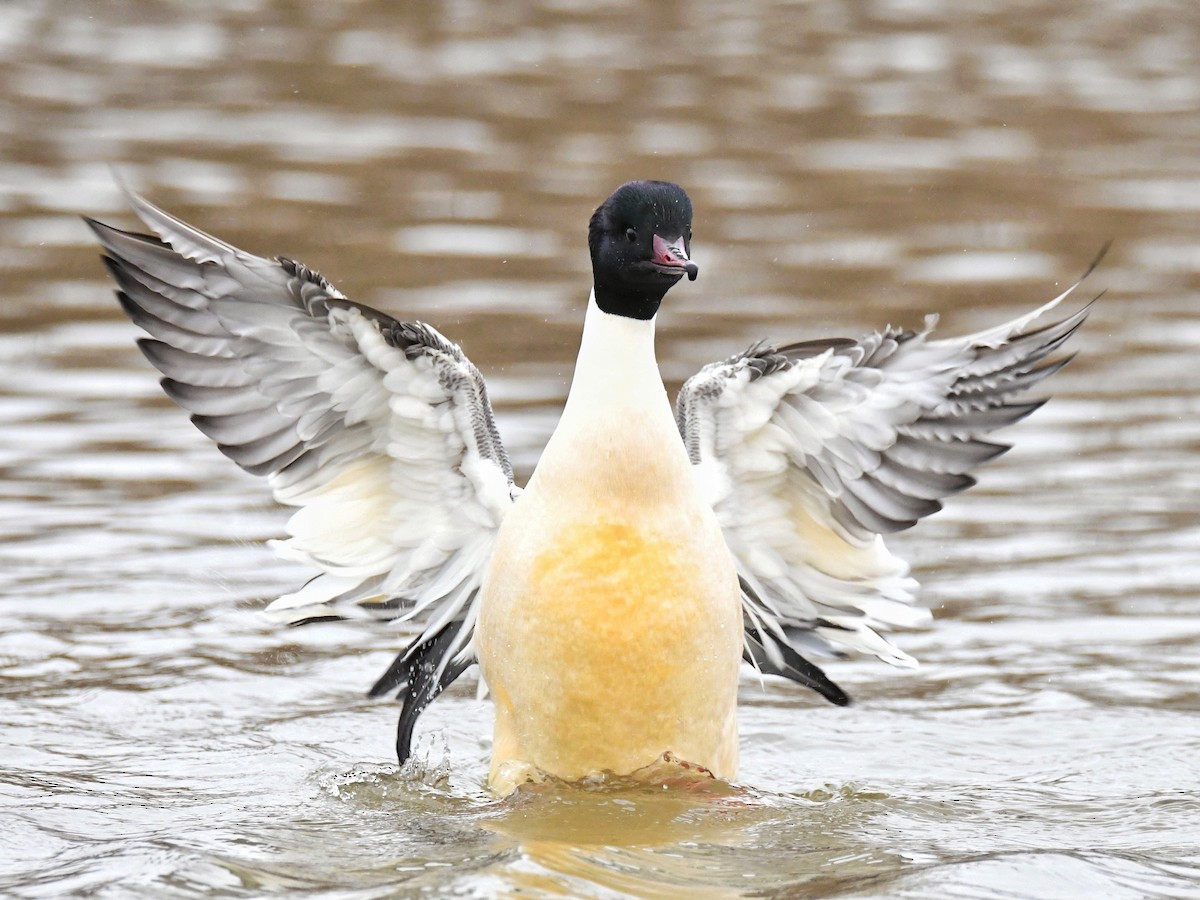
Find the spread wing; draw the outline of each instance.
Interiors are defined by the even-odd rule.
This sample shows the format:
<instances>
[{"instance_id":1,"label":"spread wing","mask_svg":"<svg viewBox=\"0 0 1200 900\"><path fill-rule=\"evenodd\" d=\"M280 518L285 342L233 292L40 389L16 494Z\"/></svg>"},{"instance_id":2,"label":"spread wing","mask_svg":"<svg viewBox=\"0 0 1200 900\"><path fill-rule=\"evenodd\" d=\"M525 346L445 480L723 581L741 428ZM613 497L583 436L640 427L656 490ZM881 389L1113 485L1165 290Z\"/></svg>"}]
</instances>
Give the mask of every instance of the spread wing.
<instances>
[{"instance_id":1,"label":"spread wing","mask_svg":"<svg viewBox=\"0 0 1200 900\"><path fill-rule=\"evenodd\" d=\"M918 626L930 620L929 610L913 605L917 587L906 564L885 548L882 535L902 530L941 508L942 499L975 483L970 471L1009 448L988 438L991 432L1025 417L1041 404L1016 398L1066 364L1070 357L1049 360L1084 320L1087 307L1057 323L1029 331L1030 322L1068 297L1077 284L1040 309L998 327L960 338L932 339L932 318L922 332L887 329L856 340L834 339L773 347L757 345L727 360L708 365L684 385L676 405L678 423L702 489L707 492L737 563L742 583L746 657L763 672L784 675L816 689L835 703L847 702L845 695L799 652L839 655L840 647L870 653L894 665L913 666L917 663L879 634L891 629Z\"/></svg>"},{"instance_id":2,"label":"spread wing","mask_svg":"<svg viewBox=\"0 0 1200 900\"><path fill-rule=\"evenodd\" d=\"M349 300L316 272L286 258L267 261L203 233L130 193L133 209L157 236L129 233L88 219L105 250L105 263L118 285L118 300L131 319L152 336L139 342L144 355L164 374L163 388L223 452L248 472L265 476L278 502L298 508L287 524L289 539L274 544L279 555L314 566L320 573L298 591L274 601L267 611L293 624L332 617L421 618L426 627L371 691L373 696L398 688L403 702L398 743L401 762L407 757L413 722L428 703L473 662L474 600L501 520L515 495L512 470L498 435L482 377L460 349L428 325L400 321Z\"/></svg>"}]
</instances>

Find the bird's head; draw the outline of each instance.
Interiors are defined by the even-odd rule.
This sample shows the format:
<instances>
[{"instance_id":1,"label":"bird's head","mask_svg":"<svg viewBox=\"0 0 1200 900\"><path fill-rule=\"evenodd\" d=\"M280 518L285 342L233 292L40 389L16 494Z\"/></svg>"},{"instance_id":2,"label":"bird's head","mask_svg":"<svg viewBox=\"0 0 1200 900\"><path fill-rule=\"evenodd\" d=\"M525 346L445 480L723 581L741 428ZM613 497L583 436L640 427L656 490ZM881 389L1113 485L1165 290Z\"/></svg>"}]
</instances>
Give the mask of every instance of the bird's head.
<instances>
[{"instance_id":1,"label":"bird's head","mask_svg":"<svg viewBox=\"0 0 1200 900\"><path fill-rule=\"evenodd\" d=\"M622 185L595 210L589 225L589 244L597 306L606 312L644 320L653 318L666 292L685 275L692 281L698 276L698 267L689 259L692 228L692 204L686 192L676 184L660 181L634 181Z\"/></svg>"}]
</instances>

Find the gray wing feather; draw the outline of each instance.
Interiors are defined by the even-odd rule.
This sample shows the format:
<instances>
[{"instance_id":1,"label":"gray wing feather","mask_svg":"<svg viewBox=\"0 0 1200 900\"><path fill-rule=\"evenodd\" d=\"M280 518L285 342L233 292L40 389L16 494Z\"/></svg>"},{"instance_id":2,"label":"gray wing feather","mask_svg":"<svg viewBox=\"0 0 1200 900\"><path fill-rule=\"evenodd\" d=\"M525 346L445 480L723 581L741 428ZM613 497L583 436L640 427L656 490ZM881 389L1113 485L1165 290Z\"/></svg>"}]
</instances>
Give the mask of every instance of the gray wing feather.
<instances>
[{"instance_id":1,"label":"gray wing feather","mask_svg":"<svg viewBox=\"0 0 1200 900\"><path fill-rule=\"evenodd\" d=\"M401 321L349 300L314 270L286 258L269 260L246 253L197 229L130 193L127 199L155 235L135 234L87 219L106 252L105 261L127 316L150 336L138 342L145 356L164 376L163 389L230 458L251 473L267 476L278 501L299 508L287 525L292 538L276 545L281 555L313 564L322 572L299 591L275 601L270 609L288 621L347 616L394 617L421 614L431 621L420 640L452 633L453 641L439 640L440 664L457 672L472 660L473 601L499 524L515 493L511 466L499 437L482 377L459 348L428 325Z\"/></svg>"},{"instance_id":2,"label":"gray wing feather","mask_svg":"<svg viewBox=\"0 0 1200 900\"><path fill-rule=\"evenodd\" d=\"M1071 294L1078 282L1045 306L1002 326L959 338L931 340L932 318L922 332L887 329L856 340L836 339L773 347L756 344L743 353L706 367L684 385L675 407L678 424L702 488L708 492L742 576L748 658L767 658L774 644L815 641L869 652L898 665L916 664L877 632L924 623L929 612L913 606L916 588L905 563L888 552L880 536L905 529L941 508L941 500L976 483L971 471L1009 449L989 439L990 433L1033 413L1044 401L1025 402L1019 396L1059 370L1071 358L1050 359L1086 319L1088 307L1043 328L1028 329L1029 323ZM781 669L783 661L772 657L764 671Z\"/></svg>"}]
</instances>

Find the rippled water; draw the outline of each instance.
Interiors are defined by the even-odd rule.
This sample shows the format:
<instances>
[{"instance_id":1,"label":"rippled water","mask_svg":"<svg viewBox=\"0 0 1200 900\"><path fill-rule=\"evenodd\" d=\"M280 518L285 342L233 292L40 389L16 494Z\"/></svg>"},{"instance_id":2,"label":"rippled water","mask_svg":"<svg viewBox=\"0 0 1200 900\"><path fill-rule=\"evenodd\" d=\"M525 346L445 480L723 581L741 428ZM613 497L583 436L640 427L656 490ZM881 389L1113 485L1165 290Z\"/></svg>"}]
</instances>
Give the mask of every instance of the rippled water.
<instances>
[{"instance_id":1,"label":"rippled water","mask_svg":"<svg viewBox=\"0 0 1200 900\"><path fill-rule=\"evenodd\" d=\"M0 788L0 892L17 897L315 894L342 897L409 895L1052 897L1200 896L1200 514L1200 19L1192 2L952 3L947 0L670 5L564 0L527 4L260 3L16 2L0 5ZM1007 433L1018 447L984 473L980 485L895 543L914 561L937 627L899 639L924 665L913 674L858 660L829 666L858 703L838 710L793 686L744 679L742 784L649 790L545 787L497 802L484 791L491 714L466 677L422 717L416 765L398 774L392 762L393 705L363 698L404 638L388 628L334 625L282 631L259 617L263 603L307 577L262 547L284 524L265 488L219 455L161 395L118 310L78 212L128 225L109 165L158 202L252 251L302 258L359 300L433 322L462 343L488 377L507 444L526 475L553 424L569 377L587 286L585 220L602 196L628 177L670 177L693 194L700 282L670 297L660 321L660 359L672 382L762 336L796 339L919 321L936 310L948 332L983 327L1051 297L1109 240L1115 245L1085 290L1107 292L1074 342L1081 356L1050 382L1055 401Z\"/></svg>"}]
</instances>

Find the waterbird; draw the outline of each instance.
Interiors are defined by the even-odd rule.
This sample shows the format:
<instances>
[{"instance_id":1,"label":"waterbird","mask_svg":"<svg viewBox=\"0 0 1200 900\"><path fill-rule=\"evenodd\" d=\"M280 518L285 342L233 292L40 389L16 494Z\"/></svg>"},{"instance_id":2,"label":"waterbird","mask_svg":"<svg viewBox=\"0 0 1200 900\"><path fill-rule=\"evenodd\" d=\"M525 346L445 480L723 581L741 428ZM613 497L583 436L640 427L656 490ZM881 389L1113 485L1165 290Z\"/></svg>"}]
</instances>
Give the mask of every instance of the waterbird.
<instances>
[{"instance_id":1,"label":"waterbird","mask_svg":"<svg viewBox=\"0 0 1200 900\"><path fill-rule=\"evenodd\" d=\"M223 453L251 474L265 476L277 502L295 508L277 554L319 570L303 587L270 603L267 612L292 624L351 618L412 620L422 628L368 693L398 696L397 757L408 760L417 717L442 691L476 662L496 707L489 784L501 794L540 774L573 780L604 773L631 775L666 757L729 780L738 774L737 690L740 664L805 685L836 705L848 704L848 695L808 658L866 653L899 667L917 664L885 635L928 622L907 563L886 550L884 538L939 510L943 499L976 483L971 471L1009 448L986 437L1042 405L1017 398L1072 359L1056 353L1085 320L1090 304L1051 325L1029 326L1071 294L1079 281L1044 305L1005 324L962 337L934 339L932 315L920 331L889 327L858 337L757 344L698 370L670 403L655 357L654 334L660 305L673 285L699 276L691 251L693 205L681 186L661 181L634 181L621 186L594 211L587 231L593 278L574 375L560 420L524 489L516 484L482 376L458 345L424 322L402 320L348 299L317 271L287 257L260 258L199 230L126 190L129 205L153 234L132 233L89 219L126 315L149 335L138 346L164 377L161 386Z\"/></svg>"}]
</instances>

